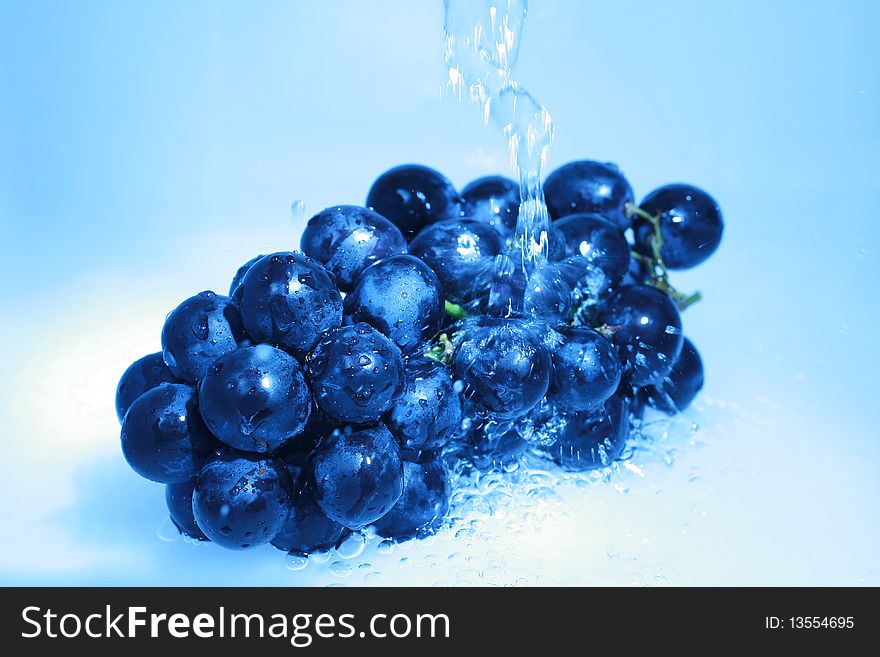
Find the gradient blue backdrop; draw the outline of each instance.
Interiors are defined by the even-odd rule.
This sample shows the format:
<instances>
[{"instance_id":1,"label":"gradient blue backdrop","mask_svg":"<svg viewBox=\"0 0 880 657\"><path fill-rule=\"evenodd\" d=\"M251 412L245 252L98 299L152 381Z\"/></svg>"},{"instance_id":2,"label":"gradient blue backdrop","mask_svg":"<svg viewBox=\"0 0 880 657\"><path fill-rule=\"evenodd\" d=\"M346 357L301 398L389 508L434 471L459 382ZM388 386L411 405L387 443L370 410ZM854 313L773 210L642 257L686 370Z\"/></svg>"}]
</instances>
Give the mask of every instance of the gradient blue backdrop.
<instances>
[{"instance_id":1,"label":"gradient blue backdrop","mask_svg":"<svg viewBox=\"0 0 880 657\"><path fill-rule=\"evenodd\" d=\"M157 347L164 314L192 292L224 289L238 265L256 253L296 247L304 218L291 215L291 202L302 200L306 217L332 203L361 203L375 175L397 163L416 160L440 168L458 185L489 172L511 173L503 140L444 87L441 0L361 2L149 2L6 0L0 4L0 261L4 283L0 329L0 478L4 484L4 540L0 542L0 583L295 583L299 581L270 558L163 544L154 533L163 516L160 487L138 480L122 463L111 399L117 378L128 362ZM705 475L691 533L668 532L667 509L692 504L684 485L667 501L611 501L610 516L632 518L632 526L586 528L599 538L594 555L575 542L548 571L553 583L587 581L618 531L643 539L640 556L666 564L669 583L880 584L880 432L877 428L878 241L880 233L880 3L869 1L533 1L515 76L550 109L558 130L550 167L582 157L617 161L640 196L665 181L691 181L714 193L726 213L727 229L721 251L703 267L675 278L685 290L699 286L707 297L685 316L686 331L700 347L709 372L701 424L716 429L697 465Z\"/></svg>"}]
</instances>

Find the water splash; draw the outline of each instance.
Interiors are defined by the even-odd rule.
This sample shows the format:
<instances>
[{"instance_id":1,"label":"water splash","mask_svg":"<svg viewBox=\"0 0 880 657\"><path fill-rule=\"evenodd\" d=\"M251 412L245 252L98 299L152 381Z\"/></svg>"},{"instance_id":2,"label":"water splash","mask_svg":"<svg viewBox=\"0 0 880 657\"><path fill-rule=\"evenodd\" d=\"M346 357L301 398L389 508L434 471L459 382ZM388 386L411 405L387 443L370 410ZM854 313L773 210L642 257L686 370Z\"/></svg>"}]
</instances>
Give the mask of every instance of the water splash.
<instances>
[{"instance_id":1,"label":"water splash","mask_svg":"<svg viewBox=\"0 0 880 657\"><path fill-rule=\"evenodd\" d=\"M518 56L527 10L527 0L445 0L445 58L448 68L449 84L461 100L465 95L482 109L483 122L497 125L507 142L511 160L517 172L520 188L520 207L514 243L509 253L498 257L489 305L497 311L517 312L530 310L526 291L535 272L543 268L548 259L550 223L541 185L542 170L548 159L554 135L554 125L548 109L512 78L512 68ZM536 304L533 314L544 316L540 304Z\"/></svg>"},{"instance_id":2,"label":"water splash","mask_svg":"<svg viewBox=\"0 0 880 657\"><path fill-rule=\"evenodd\" d=\"M305 218L306 205L304 201L300 199L294 199L291 203L290 209L292 221L296 224L300 224Z\"/></svg>"}]
</instances>

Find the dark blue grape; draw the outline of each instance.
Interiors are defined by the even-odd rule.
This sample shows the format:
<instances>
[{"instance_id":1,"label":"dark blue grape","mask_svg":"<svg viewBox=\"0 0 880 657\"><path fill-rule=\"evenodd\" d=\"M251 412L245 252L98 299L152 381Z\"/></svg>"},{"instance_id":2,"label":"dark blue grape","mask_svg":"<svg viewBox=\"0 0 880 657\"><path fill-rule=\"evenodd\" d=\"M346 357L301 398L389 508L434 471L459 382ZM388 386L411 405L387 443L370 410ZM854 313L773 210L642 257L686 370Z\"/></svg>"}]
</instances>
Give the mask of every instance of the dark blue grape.
<instances>
[{"instance_id":1,"label":"dark blue grape","mask_svg":"<svg viewBox=\"0 0 880 657\"><path fill-rule=\"evenodd\" d=\"M519 213L520 199L520 193L519 184L508 178L500 176L487 176L472 182L463 189L461 194L463 203L462 211L465 218L471 219L491 225L504 238L511 236L515 231Z\"/></svg>"},{"instance_id":2,"label":"dark blue grape","mask_svg":"<svg viewBox=\"0 0 880 657\"><path fill-rule=\"evenodd\" d=\"M229 298L210 291L205 291L184 301L167 316L163 327L161 337L164 361L177 378L187 383L195 383L202 378L211 362L218 357L235 350L245 338L241 316L238 308Z\"/></svg>"},{"instance_id":3,"label":"dark blue grape","mask_svg":"<svg viewBox=\"0 0 880 657\"><path fill-rule=\"evenodd\" d=\"M624 277L630 266L630 248L622 233L609 221L597 214L571 214L553 223L565 238L566 258L578 258L592 269L599 269L607 280L607 287L615 287Z\"/></svg>"},{"instance_id":4,"label":"dark blue grape","mask_svg":"<svg viewBox=\"0 0 880 657\"><path fill-rule=\"evenodd\" d=\"M571 162L560 167L550 174L545 181L543 188L547 207L552 218L557 219L576 213L599 213L623 231L630 226L631 222L626 215L626 205L633 202L633 193L629 184L615 164L585 160Z\"/></svg>"},{"instance_id":5,"label":"dark blue grape","mask_svg":"<svg viewBox=\"0 0 880 657\"><path fill-rule=\"evenodd\" d=\"M566 416L564 424L557 433L557 441L547 449L556 461L566 470L581 471L610 466L620 455L625 445L629 432L629 417L627 401L616 395L606 401L603 408L596 412L571 414Z\"/></svg>"},{"instance_id":6,"label":"dark blue grape","mask_svg":"<svg viewBox=\"0 0 880 657\"><path fill-rule=\"evenodd\" d=\"M644 389L646 401L649 405L670 415L687 408L702 388L704 383L704 373L702 361L698 351L690 340L685 337L681 351L678 357L675 361L669 374L656 385Z\"/></svg>"},{"instance_id":7,"label":"dark blue grape","mask_svg":"<svg viewBox=\"0 0 880 657\"><path fill-rule=\"evenodd\" d=\"M675 304L664 292L649 286L624 286L611 297L599 315L599 322L608 326L613 332L611 340L616 347L625 366L625 377L632 386L647 386L657 383L670 373L672 366L680 352L683 340L681 319Z\"/></svg>"},{"instance_id":8,"label":"dark blue grape","mask_svg":"<svg viewBox=\"0 0 880 657\"><path fill-rule=\"evenodd\" d=\"M378 424L355 431L337 431L320 442L312 454L308 467L308 482L317 503L329 518L353 530L360 529L376 521L391 509L400 497L403 490L403 466L397 441L383 424Z\"/></svg>"},{"instance_id":9,"label":"dark blue grape","mask_svg":"<svg viewBox=\"0 0 880 657\"><path fill-rule=\"evenodd\" d=\"M621 365L615 348L610 341L598 333L586 327L573 327L560 330L562 341L552 352L553 369L548 396L555 404L565 411L578 412L594 410L605 402L617 389L621 376Z\"/></svg>"},{"instance_id":10,"label":"dark blue grape","mask_svg":"<svg viewBox=\"0 0 880 657\"><path fill-rule=\"evenodd\" d=\"M395 255L369 267L365 270L344 303L346 322L367 322L395 342L404 354L418 353L440 329L445 316L443 289L436 275L422 260L410 255Z\"/></svg>"},{"instance_id":11,"label":"dark blue grape","mask_svg":"<svg viewBox=\"0 0 880 657\"><path fill-rule=\"evenodd\" d=\"M542 342L538 330L524 320L515 318L483 317L462 327L460 340L453 355L452 366L454 376L465 384L465 394L473 404L496 419L514 419L525 414L543 398L548 389L551 366L550 354Z\"/></svg>"},{"instance_id":12,"label":"dark blue grape","mask_svg":"<svg viewBox=\"0 0 880 657\"><path fill-rule=\"evenodd\" d=\"M286 552L310 553L317 550L329 549L337 545L351 530L327 517L315 500L312 491L305 484L305 477L300 475L297 479L291 501L290 513L286 522L270 543L275 547Z\"/></svg>"},{"instance_id":13,"label":"dark blue grape","mask_svg":"<svg viewBox=\"0 0 880 657\"><path fill-rule=\"evenodd\" d=\"M200 417L195 390L187 385L168 383L162 383L137 398L126 414L122 423L121 440L124 457L135 472L144 478L161 483L178 483L186 481L194 477L205 460L217 444Z\"/></svg>"},{"instance_id":14,"label":"dark blue grape","mask_svg":"<svg viewBox=\"0 0 880 657\"><path fill-rule=\"evenodd\" d=\"M418 234L410 244L410 253L422 259L437 275L449 300L455 303L464 303L487 293L492 277L495 257L502 251L503 239L490 225L467 219L456 219L432 224Z\"/></svg>"},{"instance_id":15,"label":"dark blue grape","mask_svg":"<svg viewBox=\"0 0 880 657\"><path fill-rule=\"evenodd\" d=\"M485 471L496 469L507 471L512 471L518 464L523 455L529 449L529 442L522 437L518 431L507 424L502 425L481 427L472 432L469 438L472 445L471 454L474 465L479 469Z\"/></svg>"},{"instance_id":16,"label":"dark blue grape","mask_svg":"<svg viewBox=\"0 0 880 657\"><path fill-rule=\"evenodd\" d=\"M407 238L411 237L431 223L459 217L461 205L460 199L452 183L437 171L421 165L402 165L385 172L375 181L368 194L366 205L396 225Z\"/></svg>"},{"instance_id":17,"label":"dark blue grape","mask_svg":"<svg viewBox=\"0 0 880 657\"><path fill-rule=\"evenodd\" d=\"M136 361L125 370L118 384L115 401L118 419L121 421L132 404L140 395L164 382L174 383L178 381L164 361L161 353L155 353L143 357Z\"/></svg>"},{"instance_id":18,"label":"dark blue grape","mask_svg":"<svg viewBox=\"0 0 880 657\"><path fill-rule=\"evenodd\" d=\"M214 435L229 446L245 451L262 452L272 451L302 431L309 417L312 401L302 368L294 358L282 350L264 344L237 350L214 361L199 386L199 406L206 424Z\"/></svg>"},{"instance_id":19,"label":"dark blue grape","mask_svg":"<svg viewBox=\"0 0 880 657\"><path fill-rule=\"evenodd\" d=\"M240 304L241 296L240 286L245 276L252 266L264 256L261 254L249 260L238 269L234 277L230 286L229 296L236 304Z\"/></svg>"},{"instance_id":20,"label":"dark blue grape","mask_svg":"<svg viewBox=\"0 0 880 657\"><path fill-rule=\"evenodd\" d=\"M203 541L209 540L196 523L193 512L192 499L195 480L193 479L184 482L166 485L165 494L166 504L172 521L180 532L192 538Z\"/></svg>"},{"instance_id":21,"label":"dark blue grape","mask_svg":"<svg viewBox=\"0 0 880 657\"><path fill-rule=\"evenodd\" d=\"M715 200L704 191L691 185L671 184L653 191L642 201L640 208L652 216L660 215L660 229L663 240L660 256L669 269L688 269L705 261L719 246L724 228L721 211ZM652 256L653 224L638 216L634 222L636 249L646 256Z\"/></svg>"},{"instance_id":22,"label":"dark blue grape","mask_svg":"<svg viewBox=\"0 0 880 657\"><path fill-rule=\"evenodd\" d=\"M386 420L387 426L398 439L404 449L418 451L435 450L444 446L461 426L462 416L462 401L455 389L450 369L439 361L425 357L412 357L407 360L404 373L403 393L388 413Z\"/></svg>"},{"instance_id":23,"label":"dark blue grape","mask_svg":"<svg viewBox=\"0 0 880 657\"><path fill-rule=\"evenodd\" d=\"M328 332L322 337L308 358L307 366L313 393L318 406L332 417L343 422L360 424L376 420L389 409L399 395L404 375L403 358L399 348L388 338L366 323L359 323L349 326L344 326Z\"/></svg>"},{"instance_id":24,"label":"dark blue grape","mask_svg":"<svg viewBox=\"0 0 880 657\"><path fill-rule=\"evenodd\" d=\"M373 524L379 536L401 540L413 538L423 538L433 534L442 523L448 511L449 505L449 488L447 467L441 458L436 457L420 462L403 462L403 491L397 503L384 515Z\"/></svg>"},{"instance_id":25,"label":"dark blue grape","mask_svg":"<svg viewBox=\"0 0 880 657\"><path fill-rule=\"evenodd\" d=\"M241 283L241 312L246 330L255 341L276 345L298 356L304 355L315 343L322 333L340 325L342 320L342 298L332 277L320 264L302 253L294 252L280 252L263 257L251 267Z\"/></svg>"},{"instance_id":26,"label":"dark blue grape","mask_svg":"<svg viewBox=\"0 0 880 657\"><path fill-rule=\"evenodd\" d=\"M286 467L273 457L229 449L215 455L205 463L197 477L193 497L193 513L199 528L214 542L226 548L245 549L267 543L280 531L288 517L291 500L291 484Z\"/></svg>"},{"instance_id":27,"label":"dark blue grape","mask_svg":"<svg viewBox=\"0 0 880 657\"><path fill-rule=\"evenodd\" d=\"M390 256L407 252L406 240L398 228L384 217L363 207L346 205L327 208L310 219L301 237L301 251L322 264L334 276L340 289L347 292L355 283L363 270L372 264Z\"/></svg>"}]
</instances>

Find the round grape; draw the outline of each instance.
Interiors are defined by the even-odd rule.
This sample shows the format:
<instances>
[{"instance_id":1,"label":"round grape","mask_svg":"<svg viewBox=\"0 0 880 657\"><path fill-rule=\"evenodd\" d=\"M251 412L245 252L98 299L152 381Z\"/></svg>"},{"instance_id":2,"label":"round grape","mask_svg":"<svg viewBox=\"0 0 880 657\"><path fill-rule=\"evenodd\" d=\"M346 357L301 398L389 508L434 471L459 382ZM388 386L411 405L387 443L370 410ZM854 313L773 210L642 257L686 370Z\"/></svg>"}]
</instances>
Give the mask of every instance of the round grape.
<instances>
[{"instance_id":1,"label":"round grape","mask_svg":"<svg viewBox=\"0 0 880 657\"><path fill-rule=\"evenodd\" d=\"M161 337L164 361L177 378L187 383L195 383L203 377L209 365L215 358L235 350L246 337L242 325L242 319L238 308L229 298L210 291L205 291L184 301L167 316L163 327Z\"/></svg>"},{"instance_id":2,"label":"round grape","mask_svg":"<svg viewBox=\"0 0 880 657\"><path fill-rule=\"evenodd\" d=\"M617 166L611 163L582 160L568 163L558 168L546 178L543 187L547 207L552 218L557 219L576 213L598 213L617 226L620 231L627 229L631 223L626 214L626 205L633 202L633 191Z\"/></svg>"},{"instance_id":3,"label":"round grape","mask_svg":"<svg viewBox=\"0 0 880 657\"><path fill-rule=\"evenodd\" d=\"M435 273L421 259L408 255L395 255L369 267L364 271L354 288L344 301L345 322L366 322L378 329L398 346L404 354L418 353L439 330L445 317L443 289Z\"/></svg>"},{"instance_id":4,"label":"round grape","mask_svg":"<svg viewBox=\"0 0 880 657\"><path fill-rule=\"evenodd\" d=\"M399 395L404 373L403 358L399 348L388 338L366 323L358 323L331 330L322 337L307 360L308 373L315 399L319 407L332 417L343 422L361 424L376 420L389 409Z\"/></svg>"},{"instance_id":5,"label":"round grape","mask_svg":"<svg viewBox=\"0 0 880 657\"><path fill-rule=\"evenodd\" d=\"M301 250L307 255L322 264L335 278L340 290L349 291L363 271L369 266L390 256L407 252L406 240L398 228L384 217L373 211L357 206L346 205L327 208L310 219L301 237Z\"/></svg>"},{"instance_id":6,"label":"round grape","mask_svg":"<svg viewBox=\"0 0 880 657\"><path fill-rule=\"evenodd\" d=\"M135 472L144 478L161 483L178 483L186 481L194 477L205 460L217 444L200 417L195 390L187 385L168 383L162 383L137 398L126 414L122 423L121 440L124 457Z\"/></svg>"},{"instance_id":7,"label":"round grape","mask_svg":"<svg viewBox=\"0 0 880 657\"><path fill-rule=\"evenodd\" d=\"M461 328L462 335L453 355L452 366L454 376L465 384L465 395L479 408L498 419L514 419L525 414L543 398L548 390L551 365L550 354L536 333L537 329L524 320L516 318L482 317Z\"/></svg>"},{"instance_id":8,"label":"round grape","mask_svg":"<svg viewBox=\"0 0 880 657\"><path fill-rule=\"evenodd\" d=\"M487 224L467 219L456 219L432 224L417 235L410 243L410 253L424 261L437 275L449 300L455 303L464 303L487 293L492 277L495 257L502 251L503 241L497 231Z\"/></svg>"},{"instance_id":9,"label":"round grape","mask_svg":"<svg viewBox=\"0 0 880 657\"><path fill-rule=\"evenodd\" d=\"M214 455L202 468L197 478L193 495L193 513L199 528L214 542L226 548L245 549L267 543L280 531L288 517L291 499L289 475L284 466L273 457L242 452L231 449Z\"/></svg>"},{"instance_id":10,"label":"round grape","mask_svg":"<svg viewBox=\"0 0 880 657\"><path fill-rule=\"evenodd\" d=\"M335 432L320 442L312 454L308 468L308 481L316 502L329 518L353 530L360 529L376 521L391 509L400 497L403 490L403 466L397 441L383 424L378 424L355 431Z\"/></svg>"},{"instance_id":11,"label":"round grape","mask_svg":"<svg viewBox=\"0 0 880 657\"><path fill-rule=\"evenodd\" d=\"M625 367L625 377L632 386L645 386L655 384L670 373L673 365L680 352L683 339L681 318L675 305L667 294L651 286L624 286L611 297L599 315L599 321L608 326L612 332L611 341L617 348Z\"/></svg>"},{"instance_id":12,"label":"round grape","mask_svg":"<svg viewBox=\"0 0 880 657\"><path fill-rule=\"evenodd\" d=\"M629 432L629 422L628 405L624 399L616 395L610 398L598 412L569 414L558 433L556 442L548 449L557 463L567 470L576 471L590 470L609 466L619 457L625 445Z\"/></svg>"},{"instance_id":13,"label":"round grape","mask_svg":"<svg viewBox=\"0 0 880 657\"><path fill-rule=\"evenodd\" d=\"M462 401L455 389L450 369L439 361L426 357L411 357L405 363L403 393L388 413L386 419L386 424L405 449L418 451L439 449L445 445L460 427L462 419Z\"/></svg>"},{"instance_id":14,"label":"round grape","mask_svg":"<svg viewBox=\"0 0 880 657\"><path fill-rule=\"evenodd\" d=\"M475 466L479 469L485 471L496 469L507 471L512 471L517 465L529 446L528 441L523 438L518 431L507 424L497 426L485 426L472 432L468 439L472 445L471 455Z\"/></svg>"},{"instance_id":15,"label":"round grape","mask_svg":"<svg viewBox=\"0 0 880 657\"><path fill-rule=\"evenodd\" d=\"M669 269L688 269L701 263L714 253L721 241L724 226L720 209L714 199L701 189L690 185L672 184L653 191L642 201L640 208L652 216L660 215L660 230L662 237L661 259ZM636 248L640 253L650 257L653 253L654 228L652 223L641 217L636 217L634 225Z\"/></svg>"},{"instance_id":16,"label":"round grape","mask_svg":"<svg viewBox=\"0 0 880 657\"><path fill-rule=\"evenodd\" d=\"M302 431L309 417L312 401L302 368L294 358L285 352L269 345L264 344L242 349L218 358L209 368L199 387L199 406L206 424L214 435L229 446L245 451L262 452L272 451Z\"/></svg>"},{"instance_id":17,"label":"round grape","mask_svg":"<svg viewBox=\"0 0 880 657\"><path fill-rule=\"evenodd\" d=\"M618 228L608 220L597 214L571 214L557 221L553 224L562 234L565 240L566 258L578 257L592 269L599 269L606 279L608 287L616 286L628 271L631 257L628 243Z\"/></svg>"},{"instance_id":18,"label":"round grape","mask_svg":"<svg viewBox=\"0 0 880 657\"><path fill-rule=\"evenodd\" d=\"M402 165L385 172L375 181L368 194L366 205L396 225L408 239L431 223L459 217L461 206L460 198L451 182L438 172L425 166L415 165Z\"/></svg>"},{"instance_id":19,"label":"round grape","mask_svg":"<svg viewBox=\"0 0 880 657\"><path fill-rule=\"evenodd\" d=\"M318 263L304 254L296 252L280 252L263 257L252 266L241 283L241 312L246 330L256 342L273 344L302 357L315 343L322 333L340 325L342 320L342 298L331 275Z\"/></svg>"},{"instance_id":20,"label":"round grape","mask_svg":"<svg viewBox=\"0 0 880 657\"><path fill-rule=\"evenodd\" d=\"M552 352L553 368L548 396L557 406L566 411L580 412L593 410L602 405L617 389L621 376L621 365L615 348L610 341L598 333L586 327L572 327L560 330L562 341Z\"/></svg>"}]
</instances>

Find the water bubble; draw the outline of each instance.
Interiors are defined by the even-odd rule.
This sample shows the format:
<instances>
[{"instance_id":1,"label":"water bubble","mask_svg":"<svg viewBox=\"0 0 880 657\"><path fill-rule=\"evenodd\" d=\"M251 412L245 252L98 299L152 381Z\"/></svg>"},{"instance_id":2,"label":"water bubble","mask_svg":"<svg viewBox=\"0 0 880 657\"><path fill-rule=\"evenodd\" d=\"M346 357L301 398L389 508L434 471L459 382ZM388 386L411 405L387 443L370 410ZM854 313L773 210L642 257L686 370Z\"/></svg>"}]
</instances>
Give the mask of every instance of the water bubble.
<instances>
[{"instance_id":1,"label":"water bubble","mask_svg":"<svg viewBox=\"0 0 880 657\"><path fill-rule=\"evenodd\" d=\"M394 550L395 546L395 542L389 539L385 539L379 543L376 549L379 554L387 555L391 554Z\"/></svg>"},{"instance_id":2,"label":"water bubble","mask_svg":"<svg viewBox=\"0 0 880 657\"><path fill-rule=\"evenodd\" d=\"M366 584L376 584L381 578L381 573L378 571L372 571L368 573L363 577L363 582Z\"/></svg>"},{"instance_id":3,"label":"water bubble","mask_svg":"<svg viewBox=\"0 0 880 657\"><path fill-rule=\"evenodd\" d=\"M359 532L353 532L336 547L336 552L339 557L343 559L352 559L356 558L362 554L366 546L367 541L365 536Z\"/></svg>"},{"instance_id":4,"label":"water bubble","mask_svg":"<svg viewBox=\"0 0 880 657\"><path fill-rule=\"evenodd\" d=\"M295 571L299 571L305 569L308 565L309 559L307 554L296 552L290 552L285 559L285 564L288 570Z\"/></svg>"},{"instance_id":5,"label":"water bubble","mask_svg":"<svg viewBox=\"0 0 880 657\"><path fill-rule=\"evenodd\" d=\"M174 542L180 539L181 533L170 517L166 516L156 531L158 538L165 542L169 543Z\"/></svg>"},{"instance_id":6,"label":"water bubble","mask_svg":"<svg viewBox=\"0 0 880 657\"><path fill-rule=\"evenodd\" d=\"M310 554L310 560L314 561L316 564L320 564L325 563L331 558L331 554L329 550L323 549L321 550L316 550Z\"/></svg>"},{"instance_id":7,"label":"water bubble","mask_svg":"<svg viewBox=\"0 0 880 657\"><path fill-rule=\"evenodd\" d=\"M334 561L329 568L330 572L336 577L343 578L350 576L353 571L351 564L344 561Z\"/></svg>"}]
</instances>

